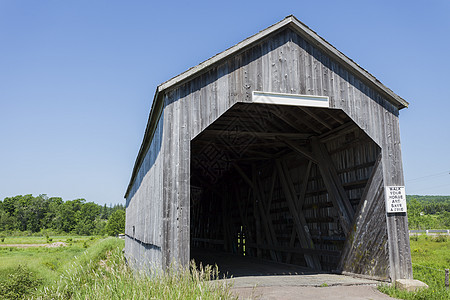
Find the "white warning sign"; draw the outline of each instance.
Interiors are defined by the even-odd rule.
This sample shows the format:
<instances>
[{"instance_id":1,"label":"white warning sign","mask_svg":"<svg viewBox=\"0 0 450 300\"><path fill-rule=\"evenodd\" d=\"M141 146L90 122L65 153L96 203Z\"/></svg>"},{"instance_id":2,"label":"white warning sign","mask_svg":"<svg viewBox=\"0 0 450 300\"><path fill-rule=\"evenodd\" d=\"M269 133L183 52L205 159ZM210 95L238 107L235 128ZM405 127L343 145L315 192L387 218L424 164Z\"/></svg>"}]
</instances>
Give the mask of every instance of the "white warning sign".
<instances>
[{"instance_id":1,"label":"white warning sign","mask_svg":"<svg viewBox=\"0 0 450 300\"><path fill-rule=\"evenodd\" d=\"M386 195L386 209L387 213L391 213L406 212L407 210L406 202L405 187L403 186L387 186L385 187Z\"/></svg>"}]
</instances>

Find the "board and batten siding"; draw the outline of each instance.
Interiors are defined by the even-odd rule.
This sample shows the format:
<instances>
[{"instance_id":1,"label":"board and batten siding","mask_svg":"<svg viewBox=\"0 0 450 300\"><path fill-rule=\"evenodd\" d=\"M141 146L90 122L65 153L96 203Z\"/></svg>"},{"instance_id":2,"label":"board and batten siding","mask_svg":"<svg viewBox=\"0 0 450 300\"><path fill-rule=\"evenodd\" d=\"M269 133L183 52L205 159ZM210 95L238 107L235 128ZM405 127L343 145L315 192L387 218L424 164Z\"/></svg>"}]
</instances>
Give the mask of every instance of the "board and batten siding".
<instances>
[{"instance_id":1,"label":"board and batten siding","mask_svg":"<svg viewBox=\"0 0 450 300\"><path fill-rule=\"evenodd\" d=\"M139 171L126 201L126 219L125 230L126 238L125 249L127 260L133 263L143 264L140 268L151 266L160 268L162 260L162 218L163 212L162 201L163 190L162 175L164 171L163 160L163 116L161 116L154 134L151 144L139 169Z\"/></svg>"},{"instance_id":2,"label":"board and batten siding","mask_svg":"<svg viewBox=\"0 0 450 300\"><path fill-rule=\"evenodd\" d=\"M356 211L356 216L353 222L351 233L344 246L338 269L345 274L361 274L375 279L388 280L389 270L390 265L387 241L388 242L385 206L384 208L384 198L383 170L381 162L381 153L375 164L374 169L365 188L359 205Z\"/></svg>"},{"instance_id":3,"label":"board and batten siding","mask_svg":"<svg viewBox=\"0 0 450 300\"><path fill-rule=\"evenodd\" d=\"M128 195L127 222L127 234L130 235L130 223L132 219L138 226L144 226L146 218L153 218L152 206L162 205L162 220L155 221L157 228L150 228L145 231L148 236L136 235L135 239L142 241L154 241L156 231L160 230L161 238L162 264L167 267L171 262L189 263L189 245L190 141L237 102L251 103L253 91L329 96L330 108L341 109L382 149L383 185L404 185L399 136L398 108L379 93L368 80L353 73L289 28L284 28L264 38L251 46L231 55L186 79L163 90L164 116L162 135L156 133L154 139L161 138L157 161L161 163L154 169L143 169L134 183L132 192ZM406 215L386 215L391 278L411 278L412 274ZM376 204L384 206L384 197L377 199L383 202ZM147 176L148 171L153 175Z\"/></svg>"}]
</instances>

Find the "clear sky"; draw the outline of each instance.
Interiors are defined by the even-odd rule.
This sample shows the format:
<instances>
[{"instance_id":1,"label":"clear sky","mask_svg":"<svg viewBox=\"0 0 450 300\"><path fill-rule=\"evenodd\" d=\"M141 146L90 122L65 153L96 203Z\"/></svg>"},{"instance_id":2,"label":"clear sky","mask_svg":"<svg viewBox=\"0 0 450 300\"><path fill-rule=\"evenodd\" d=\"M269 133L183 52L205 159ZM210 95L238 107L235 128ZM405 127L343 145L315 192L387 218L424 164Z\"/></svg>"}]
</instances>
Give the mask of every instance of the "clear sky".
<instances>
[{"instance_id":1,"label":"clear sky","mask_svg":"<svg viewBox=\"0 0 450 300\"><path fill-rule=\"evenodd\" d=\"M450 195L450 2L446 0L424 1L262 1L99 1L36 1L0 0L0 199L20 194L60 196L65 200L81 198L103 204L125 203L123 198L142 139L155 89L161 83L292 14L410 103L410 108L401 111L400 116L402 146L407 194L431 194Z\"/></svg>"}]
</instances>

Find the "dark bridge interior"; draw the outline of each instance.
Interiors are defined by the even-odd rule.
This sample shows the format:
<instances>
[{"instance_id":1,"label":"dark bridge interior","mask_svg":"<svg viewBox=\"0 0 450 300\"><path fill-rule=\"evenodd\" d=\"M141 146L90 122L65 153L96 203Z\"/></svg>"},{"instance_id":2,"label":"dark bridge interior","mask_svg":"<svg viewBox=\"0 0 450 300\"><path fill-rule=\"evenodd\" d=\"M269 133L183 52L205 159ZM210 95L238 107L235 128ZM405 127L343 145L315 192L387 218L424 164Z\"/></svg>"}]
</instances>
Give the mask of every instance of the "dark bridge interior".
<instances>
[{"instance_id":1,"label":"dark bridge interior","mask_svg":"<svg viewBox=\"0 0 450 300\"><path fill-rule=\"evenodd\" d=\"M209 263L223 263L226 253L242 256L249 259L260 259L300 266L299 272L310 270L330 272L338 269L345 242L351 231L366 186L380 153L380 149L343 111L334 109L258 104L237 103L191 141L191 188L190 192L191 210L190 222L191 244L191 258Z\"/></svg>"}]
</instances>

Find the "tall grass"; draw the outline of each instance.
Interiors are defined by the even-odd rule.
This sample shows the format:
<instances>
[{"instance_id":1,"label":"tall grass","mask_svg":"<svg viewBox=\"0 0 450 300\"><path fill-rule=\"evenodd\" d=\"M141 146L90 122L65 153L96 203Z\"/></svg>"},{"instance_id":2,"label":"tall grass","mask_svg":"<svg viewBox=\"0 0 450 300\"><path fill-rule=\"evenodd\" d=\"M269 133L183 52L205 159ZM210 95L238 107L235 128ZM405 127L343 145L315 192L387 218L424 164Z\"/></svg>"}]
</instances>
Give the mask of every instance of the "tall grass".
<instances>
[{"instance_id":1,"label":"tall grass","mask_svg":"<svg viewBox=\"0 0 450 300\"><path fill-rule=\"evenodd\" d=\"M211 281L218 278L218 269L209 266L197 268L194 263L185 268L172 268L165 272L152 271L151 274L133 272L126 264L122 251L123 241L113 238L108 238L98 242L86 250L83 255L77 257L64 274L56 285L42 289L32 298L37 299L235 299L230 290L230 284L225 281Z\"/></svg>"},{"instance_id":2,"label":"tall grass","mask_svg":"<svg viewBox=\"0 0 450 300\"><path fill-rule=\"evenodd\" d=\"M424 282L429 285L429 288L414 293L399 290L394 287L386 286L381 286L379 290L393 297L404 299L418 300L425 299L433 300L450 299L450 291L444 287L445 269L450 267L450 241L447 237L439 236L435 237L423 236L414 236L410 238L411 252L413 267L413 274L414 278Z\"/></svg>"}]
</instances>

